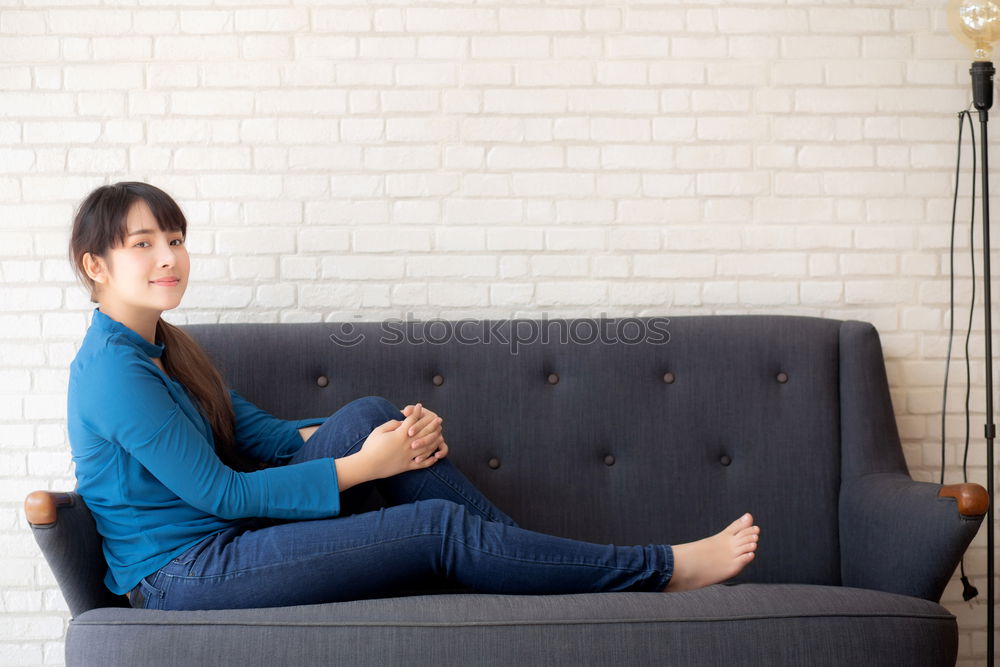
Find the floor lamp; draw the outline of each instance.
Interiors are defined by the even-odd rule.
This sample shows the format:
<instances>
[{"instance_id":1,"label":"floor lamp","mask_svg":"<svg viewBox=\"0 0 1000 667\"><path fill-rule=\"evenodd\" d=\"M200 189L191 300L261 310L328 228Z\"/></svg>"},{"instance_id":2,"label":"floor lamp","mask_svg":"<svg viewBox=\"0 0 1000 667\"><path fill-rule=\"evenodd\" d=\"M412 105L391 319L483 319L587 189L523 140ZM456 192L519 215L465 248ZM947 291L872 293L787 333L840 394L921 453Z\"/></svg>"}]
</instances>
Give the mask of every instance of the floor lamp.
<instances>
[{"instance_id":1,"label":"floor lamp","mask_svg":"<svg viewBox=\"0 0 1000 667\"><path fill-rule=\"evenodd\" d=\"M972 50L975 59L969 71L972 79L973 104L979 115L981 147L983 252L986 363L986 420L985 428L987 464L987 488L989 499L987 515L987 665L994 665L994 477L993 444L995 436L995 426L993 420L990 268L988 154L987 127L988 113L993 101L993 77L995 70L990 58L992 43L1000 39L1000 6L991 0L950 0L947 9L949 27L952 34Z\"/></svg>"}]
</instances>

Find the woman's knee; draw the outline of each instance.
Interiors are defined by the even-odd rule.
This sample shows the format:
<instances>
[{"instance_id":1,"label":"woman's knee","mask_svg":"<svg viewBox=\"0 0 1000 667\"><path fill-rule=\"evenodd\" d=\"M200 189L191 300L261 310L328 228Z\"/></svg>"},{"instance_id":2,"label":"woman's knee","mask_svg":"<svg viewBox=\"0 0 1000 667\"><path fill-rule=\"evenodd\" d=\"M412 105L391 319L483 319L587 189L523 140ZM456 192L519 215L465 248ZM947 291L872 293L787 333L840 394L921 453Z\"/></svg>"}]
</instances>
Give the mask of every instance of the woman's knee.
<instances>
[{"instance_id":1,"label":"woman's knee","mask_svg":"<svg viewBox=\"0 0 1000 667\"><path fill-rule=\"evenodd\" d=\"M372 428L394 419L401 421L405 418L401 411L388 400L383 397L374 395L357 398L346 405L341 409L347 409L360 415L371 423Z\"/></svg>"}]
</instances>

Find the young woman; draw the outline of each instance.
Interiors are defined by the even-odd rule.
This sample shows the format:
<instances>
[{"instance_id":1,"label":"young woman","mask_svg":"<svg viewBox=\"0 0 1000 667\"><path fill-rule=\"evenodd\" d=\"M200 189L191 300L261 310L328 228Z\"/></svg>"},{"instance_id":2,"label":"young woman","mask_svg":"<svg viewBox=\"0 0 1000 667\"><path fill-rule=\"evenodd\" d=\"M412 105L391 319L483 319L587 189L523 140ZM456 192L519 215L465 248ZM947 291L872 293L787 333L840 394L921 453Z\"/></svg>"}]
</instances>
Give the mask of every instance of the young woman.
<instances>
[{"instance_id":1,"label":"young woman","mask_svg":"<svg viewBox=\"0 0 1000 667\"><path fill-rule=\"evenodd\" d=\"M614 546L583 542L524 530L487 499L448 461L441 417L418 403L399 410L380 396L355 399L326 418L279 420L225 386L222 376L192 338L160 318L163 312L178 307L189 282L190 260L185 246L187 223L178 205L161 189L136 181L98 187L83 200L74 218L69 253L74 269L96 304L87 333L71 365L68 395L68 428L79 491L93 513L109 567L104 583L115 593L128 594L133 606L156 609L206 609L293 605L385 596L433 577L445 577L482 592L531 594L603 591L683 591L721 582L739 573L754 557L760 530L747 513L713 536L683 545ZM391 506L377 511L359 512L359 495L375 485Z\"/></svg>"}]
</instances>

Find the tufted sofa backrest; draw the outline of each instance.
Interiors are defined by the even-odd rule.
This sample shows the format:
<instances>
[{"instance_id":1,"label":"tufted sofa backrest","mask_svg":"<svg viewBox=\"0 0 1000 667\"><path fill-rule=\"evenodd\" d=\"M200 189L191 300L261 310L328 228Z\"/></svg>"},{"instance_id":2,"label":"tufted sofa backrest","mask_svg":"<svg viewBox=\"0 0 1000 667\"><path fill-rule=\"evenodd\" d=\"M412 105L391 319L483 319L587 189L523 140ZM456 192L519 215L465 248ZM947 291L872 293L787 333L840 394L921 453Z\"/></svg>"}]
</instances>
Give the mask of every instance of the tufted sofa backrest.
<instances>
[{"instance_id":1,"label":"tufted sofa backrest","mask_svg":"<svg viewBox=\"0 0 1000 667\"><path fill-rule=\"evenodd\" d=\"M904 470L877 333L869 323L786 315L715 315L662 318L392 322L195 324L182 327L204 346L232 388L270 413L286 419L327 416L356 397L379 394L401 407L419 400L441 416L451 460L506 512L526 528L603 544L682 543L712 534L748 510L764 530L756 560L733 581L839 584L838 496L843 474L859 474L873 467ZM851 443L852 462L842 461L842 401L851 402L851 428L889 453L865 453L866 443ZM841 386L844 358L853 354L849 374L857 386Z\"/></svg>"}]
</instances>

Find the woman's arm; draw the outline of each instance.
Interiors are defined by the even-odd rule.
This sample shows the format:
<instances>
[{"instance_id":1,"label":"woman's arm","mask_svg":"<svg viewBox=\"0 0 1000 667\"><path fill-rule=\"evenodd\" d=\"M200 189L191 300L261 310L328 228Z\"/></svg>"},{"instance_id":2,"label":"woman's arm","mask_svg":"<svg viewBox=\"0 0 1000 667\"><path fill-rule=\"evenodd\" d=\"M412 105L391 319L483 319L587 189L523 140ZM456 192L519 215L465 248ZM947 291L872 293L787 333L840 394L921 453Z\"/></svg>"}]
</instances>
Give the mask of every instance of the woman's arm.
<instances>
[{"instance_id":1,"label":"woman's arm","mask_svg":"<svg viewBox=\"0 0 1000 667\"><path fill-rule=\"evenodd\" d=\"M376 478L367 460L358 453L335 459L334 462L337 476L339 491L344 491L354 486Z\"/></svg>"},{"instance_id":2,"label":"woman's arm","mask_svg":"<svg viewBox=\"0 0 1000 667\"><path fill-rule=\"evenodd\" d=\"M319 425L315 425L297 429L304 442L308 441L309 437L319 428Z\"/></svg>"},{"instance_id":3,"label":"woman's arm","mask_svg":"<svg viewBox=\"0 0 1000 667\"><path fill-rule=\"evenodd\" d=\"M339 514L339 496L335 462L332 458L317 459L294 465L280 466L249 473L236 472L220 461L211 443L181 408L151 364L142 362L136 352L122 346L111 345L96 358L92 358L81 376L72 379L80 385L73 393L77 400L69 407L69 418L79 420L93 433L128 452L166 487L187 503L221 518L264 517L296 519L325 518Z\"/></svg>"},{"instance_id":4,"label":"woman's arm","mask_svg":"<svg viewBox=\"0 0 1000 667\"><path fill-rule=\"evenodd\" d=\"M260 408L232 389L228 389L235 417L235 435L238 446L243 453L255 459L275 463L287 461L305 444L301 431L309 428L324 420L319 418L311 420L288 420L280 419Z\"/></svg>"}]
</instances>

